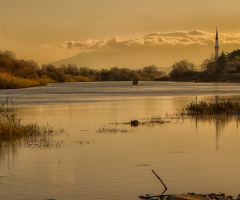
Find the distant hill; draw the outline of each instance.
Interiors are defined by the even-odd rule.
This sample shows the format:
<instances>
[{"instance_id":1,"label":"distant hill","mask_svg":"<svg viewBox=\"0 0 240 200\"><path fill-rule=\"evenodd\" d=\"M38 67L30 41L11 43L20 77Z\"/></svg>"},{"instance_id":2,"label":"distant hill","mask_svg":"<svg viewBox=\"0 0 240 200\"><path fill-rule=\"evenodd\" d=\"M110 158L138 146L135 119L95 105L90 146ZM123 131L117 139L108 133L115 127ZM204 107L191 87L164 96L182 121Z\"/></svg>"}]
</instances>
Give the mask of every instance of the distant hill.
<instances>
[{"instance_id":1,"label":"distant hill","mask_svg":"<svg viewBox=\"0 0 240 200\"><path fill-rule=\"evenodd\" d=\"M124 65L128 65L132 62L130 60L127 62L118 62L118 60L124 59L125 55L117 51L103 50L99 51L98 49L98 51L86 52L80 53L72 57L54 62L51 63L57 66L59 66L63 64L69 64L67 63L75 64L78 66L87 66L91 68L107 68L116 66L123 67Z\"/></svg>"},{"instance_id":2,"label":"distant hill","mask_svg":"<svg viewBox=\"0 0 240 200\"><path fill-rule=\"evenodd\" d=\"M183 49L179 47L171 48L167 47L163 49L154 48L152 47L148 49L146 48L127 49L109 50L100 50L89 52L80 53L72 57L54 62L51 63L56 66L60 66L63 64L75 64L80 67L85 66L96 69L107 68L116 67L114 66L121 67L125 67L129 68L138 69L142 68L146 66L155 65L156 67L163 68L164 71L170 71L169 67L174 63L183 59L185 59L198 65L202 62L203 58L205 58L209 55L209 51L202 51L202 48L198 49L194 52L187 49L187 47Z\"/></svg>"},{"instance_id":3,"label":"distant hill","mask_svg":"<svg viewBox=\"0 0 240 200\"><path fill-rule=\"evenodd\" d=\"M108 68L118 66L118 67L137 68L142 68L146 66L153 65L158 66L160 60L159 55L155 55L159 52L156 52L152 53L141 50L132 51L120 50L100 50L96 51L80 53L72 57L55 62L52 62L53 65L59 66L63 64L69 64L67 63L75 64L78 66L87 66L91 68L98 68L96 69L104 68Z\"/></svg>"}]
</instances>

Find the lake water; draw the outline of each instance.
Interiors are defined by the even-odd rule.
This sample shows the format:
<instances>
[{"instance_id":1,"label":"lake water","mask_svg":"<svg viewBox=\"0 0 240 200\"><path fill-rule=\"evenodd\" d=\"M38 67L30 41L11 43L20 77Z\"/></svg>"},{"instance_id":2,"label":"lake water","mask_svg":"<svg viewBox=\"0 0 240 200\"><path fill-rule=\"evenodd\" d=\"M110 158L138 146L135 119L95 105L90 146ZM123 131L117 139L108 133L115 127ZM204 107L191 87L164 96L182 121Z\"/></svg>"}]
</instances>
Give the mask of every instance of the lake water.
<instances>
[{"instance_id":1,"label":"lake water","mask_svg":"<svg viewBox=\"0 0 240 200\"><path fill-rule=\"evenodd\" d=\"M44 126L48 124L56 128L64 128L66 133L54 138L60 145L47 148L31 147L26 145L18 146L11 146L0 148L0 199L15 200L43 200L47 199L66 200L74 199L123 200L136 200L138 195L151 194L161 194L164 189L151 170L155 171L162 179L168 188L166 194L175 194L187 192L205 193L220 192L236 195L240 193L239 183L240 179L239 167L240 163L240 134L238 130L238 119L221 120L217 119L202 120L188 119L171 120L170 123L132 127L126 123L132 120L146 121L152 117L164 116L176 112L190 102L197 100L213 101L217 98L240 100L240 84L214 83L186 83L142 82L137 86L132 86L130 82L95 82L93 83L57 83L42 87L14 90L0 90L0 100L11 98L21 118L24 123L37 123Z\"/></svg>"}]
</instances>

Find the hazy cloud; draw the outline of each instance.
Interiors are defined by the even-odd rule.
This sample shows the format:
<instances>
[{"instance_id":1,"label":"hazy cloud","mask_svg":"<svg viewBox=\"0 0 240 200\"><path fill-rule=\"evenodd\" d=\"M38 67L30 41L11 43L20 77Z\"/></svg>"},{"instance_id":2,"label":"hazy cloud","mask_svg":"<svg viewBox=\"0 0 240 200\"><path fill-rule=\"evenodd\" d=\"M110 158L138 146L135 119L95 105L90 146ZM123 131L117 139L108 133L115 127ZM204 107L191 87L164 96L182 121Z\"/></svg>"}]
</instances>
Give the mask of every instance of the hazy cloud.
<instances>
[{"instance_id":1,"label":"hazy cloud","mask_svg":"<svg viewBox=\"0 0 240 200\"><path fill-rule=\"evenodd\" d=\"M156 32L152 33L139 37L133 38L126 40L121 40L117 37L113 38L109 40L98 40L76 41L69 41L65 42L60 45L61 48L66 48L70 49L74 48L78 48L87 50L92 49L117 49L135 47L149 47L165 45L180 45L184 46L193 45L209 45L213 46L215 39L215 34L209 33L202 31L197 30L193 31L188 31L174 32L162 33ZM240 44L240 34L219 34L219 44Z\"/></svg>"},{"instance_id":2,"label":"hazy cloud","mask_svg":"<svg viewBox=\"0 0 240 200\"><path fill-rule=\"evenodd\" d=\"M52 48L52 46L48 45L41 45L41 48Z\"/></svg>"},{"instance_id":3,"label":"hazy cloud","mask_svg":"<svg viewBox=\"0 0 240 200\"><path fill-rule=\"evenodd\" d=\"M223 36L219 38L220 42L223 44L240 44L240 35L238 34L223 34L225 35L221 35Z\"/></svg>"}]
</instances>

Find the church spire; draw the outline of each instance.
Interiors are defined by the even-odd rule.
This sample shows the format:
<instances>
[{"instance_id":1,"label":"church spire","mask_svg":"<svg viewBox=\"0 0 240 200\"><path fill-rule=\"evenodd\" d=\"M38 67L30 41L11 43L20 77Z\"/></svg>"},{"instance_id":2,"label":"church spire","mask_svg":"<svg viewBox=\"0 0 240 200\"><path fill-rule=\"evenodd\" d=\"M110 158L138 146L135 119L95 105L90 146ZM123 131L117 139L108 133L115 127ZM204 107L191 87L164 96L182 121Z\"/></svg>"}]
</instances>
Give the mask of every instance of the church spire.
<instances>
[{"instance_id":1,"label":"church spire","mask_svg":"<svg viewBox=\"0 0 240 200\"><path fill-rule=\"evenodd\" d=\"M218 57L218 52L219 48L218 41L218 31L216 26L216 32L215 45L215 61L217 61Z\"/></svg>"}]
</instances>

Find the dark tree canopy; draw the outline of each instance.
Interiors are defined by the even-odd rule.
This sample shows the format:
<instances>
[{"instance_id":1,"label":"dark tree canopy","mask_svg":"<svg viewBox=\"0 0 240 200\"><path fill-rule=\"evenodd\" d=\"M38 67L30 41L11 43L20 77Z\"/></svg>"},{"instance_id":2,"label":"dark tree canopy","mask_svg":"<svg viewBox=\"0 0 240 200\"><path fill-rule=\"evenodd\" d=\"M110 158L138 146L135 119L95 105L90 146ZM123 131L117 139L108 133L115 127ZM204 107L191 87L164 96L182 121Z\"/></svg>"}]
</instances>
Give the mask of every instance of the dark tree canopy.
<instances>
[{"instance_id":1,"label":"dark tree canopy","mask_svg":"<svg viewBox=\"0 0 240 200\"><path fill-rule=\"evenodd\" d=\"M240 49L236 49L238 50L235 50L227 54L228 60L231 61L235 59L236 57L240 57Z\"/></svg>"},{"instance_id":2,"label":"dark tree canopy","mask_svg":"<svg viewBox=\"0 0 240 200\"><path fill-rule=\"evenodd\" d=\"M173 80L180 79L182 78L182 74L183 72L192 71L194 70L194 64L190 62L189 62L186 60L182 60L178 62L177 62L172 65L172 71L170 72L170 76Z\"/></svg>"},{"instance_id":3,"label":"dark tree canopy","mask_svg":"<svg viewBox=\"0 0 240 200\"><path fill-rule=\"evenodd\" d=\"M218 74L225 73L226 71L227 60L226 56L224 52L223 51L220 57L219 57L217 61L216 72Z\"/></svg>"}]
</instances>

